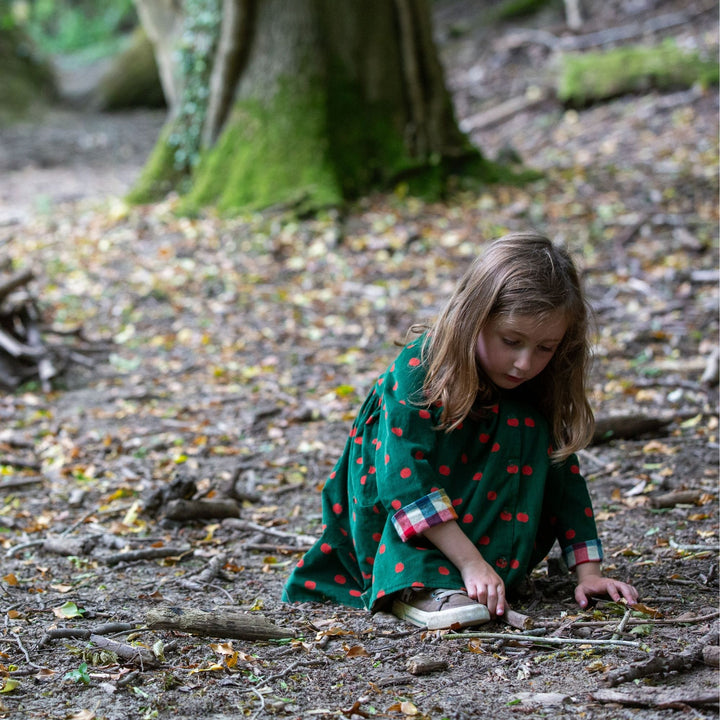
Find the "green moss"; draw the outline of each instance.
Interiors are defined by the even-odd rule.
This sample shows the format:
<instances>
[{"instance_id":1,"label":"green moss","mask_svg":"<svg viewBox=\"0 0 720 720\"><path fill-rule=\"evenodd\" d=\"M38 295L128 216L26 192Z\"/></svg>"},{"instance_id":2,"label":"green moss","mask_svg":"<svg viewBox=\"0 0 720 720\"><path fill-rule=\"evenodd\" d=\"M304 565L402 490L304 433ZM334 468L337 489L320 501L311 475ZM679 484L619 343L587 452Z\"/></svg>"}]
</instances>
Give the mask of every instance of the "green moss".
<instances>
[{"instance_id":1,"label":"green moss","mask_svg":"<svg viewBox=\"0 0 720 720\"><path fill-rule=\"evenodd\" d=\"M23 117L35 103L42 103L52 100L56 97L56 81L50 65L38 56L31 41L19 27L12 26L0 29L0 66L2 70L2 101L0 105L0 121L11 121Z\"/></svg>"},{"instance_id":2,"label":"green moss","mask_svg":"<svg viewBox=\"0 0 720 720\"><path fill-rule=\"evenodd\" d=\"M278 91L272 101L266 105L254 100L237 102L215 147L206 154L197 169L191 193L185 198L181 211L192 212L205 205L215 205L221 212L230 213L282 204L320 207L337 204L342 200L342 192L330 157L326 126L325 102L321 93L309 91L295 94L286 87Z\"/></svg>"},{"instance_id":3,"label":"green moss","mask_svg":"<svg viewBox=\"0 0 720 720\"><path fill-rule=\"evenodd\" d=\"M163 107L165 100L155 59L153 47L142 28L137 28L133 34L129 46L116 57L111 68L102 78L96 91L98 108L102 110L113 110L131 107Z\"/></svg>"},{"instance_id":4,"label":"green moss","mask_svg":"<svg viewBox=\"0 0 720 720\"><path fill-rule=\"evenodd\" d=\"M504 21L535 14L550 4L555 2L555 0L503 0L498 6L490 9L489 13L491 20L498 21Z\"/></svg>"},{"instance_id":5,"label":"green moss","mask_svg":"<svg viewBox=\"0 0 720 720\"><path fill-rule=\"evenodd\" d=\"M559 99L568 105L583 106L595 101L607 99L626 93L689 87L697 83L707 86L718 82L718 62L701 59L696 53L685 53L672 42L666 42L657 47L629 46L602 53L571 54L564 57L557 92Z\"/></svg>"},{"instance_id":6,"label":"green moss","mask_svg":"<svg viewBox=\"0 0 720 720\"><path fill-rule=\"evenodd\" d=\"M168 144L167 140L172 130L171 126L165 126L149 158L144 167L140 177L126 197L127 201L131 203L148 203L160 200L169 192L173 190L181 191L182 187L189 182L189 175L185 172L176 168L174 162L174 149Z\"/></svg>"}]
</instances>

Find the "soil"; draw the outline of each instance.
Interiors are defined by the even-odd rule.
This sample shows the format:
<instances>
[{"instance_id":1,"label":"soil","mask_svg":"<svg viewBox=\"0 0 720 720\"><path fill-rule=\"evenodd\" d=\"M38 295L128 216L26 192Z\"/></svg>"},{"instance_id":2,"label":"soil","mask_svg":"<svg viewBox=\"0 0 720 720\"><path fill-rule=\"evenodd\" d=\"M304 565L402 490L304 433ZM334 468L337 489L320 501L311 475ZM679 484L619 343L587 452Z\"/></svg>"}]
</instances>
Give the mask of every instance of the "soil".
<instances>
[{"instance_id":1,"label":"soil","mask_svg":"<svg viewBox=\"0 0 720 720\"><path fill-rule=\"evenodd\" d=\"M0 464L3 619L0 716L23 718L227 718L231 717L584 718L595 720L717 717L718 670L694 657L689 667L618 682L615 699L603 695L619 668L718 645L718 379L706 381L718 335L718 88L627 96L580 110L566 110L551 97L488 127L472 129L479 112L552 85L554 53L544 44L510 42L524 28L569 37L559 6L512 25L484 27L474 3L436 2L436 30L459 118L486 155L505 158L516 154L545 177L524 188L496 187L434 205L396 196L367 198L347 212L300 221L280 214L235 219L175 217L173 197L158 205L129 208L119 199L137 176L164 119L157 111L93 116L73 107L52 108L31 122L0 129L0 248L15 268L31 266L48 327L44 337L68 363L48 394L32 383L0 399ZM566 243L581 260L598 327L590 397L600 418L629 415L665 419L662 430L595 443L580 455L598 516L607 573L636 585L643 603L631 609L601 599L584 613L573 601L573 582L553 558L539 568L514 608L534 619L533 637L565 638L563 646L522 639L518 631L496 622L478 629L500 637L466 637L414 629L389 616L329 605L280 603L281 588L307 536L318 536L320 519L319 489L342 448L353 413L411 323L430 319L484 239L531 225ZM580 34L684 12L686 22L643 37L648 42L671 36L684 46L718 54L715 4L636 0L594 4ZM147 612L166 606L210 612L216 618L229 609L264 616L293 637L264 641L147 627ZM171 492L206 499L236 499L240 517L169 520ZM86 637L112 622L127 624L106 636L156 655L158 666L102 651ZM697 491L692 501L657 509L654 499L675 490ZM421 654L445 664L428 675L411 674L408 663ZM162 559L118 559L117 553L141 549L172 552Z\"/></svg>"}]
</instances>

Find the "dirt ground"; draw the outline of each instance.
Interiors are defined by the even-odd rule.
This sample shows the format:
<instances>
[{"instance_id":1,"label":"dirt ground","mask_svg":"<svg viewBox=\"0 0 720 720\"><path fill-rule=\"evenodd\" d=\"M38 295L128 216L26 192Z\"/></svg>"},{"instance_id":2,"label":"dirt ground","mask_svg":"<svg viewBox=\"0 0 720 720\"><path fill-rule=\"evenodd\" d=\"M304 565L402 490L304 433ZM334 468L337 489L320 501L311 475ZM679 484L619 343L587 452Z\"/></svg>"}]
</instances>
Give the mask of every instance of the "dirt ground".
<instances>
[{"instance_id":1,"label":"dirt ground","mask_svg":"<svg viewBox=\"0 0 720 720\"><path fill-rule=\"evenodd\" d=\"M11 718L321 718L582 718L596 720L718 717L718 669L701 660L702 648L718 646L718 383L703 381L718 337L718 88L628 96L582 110L565 110L552 97L482 128L477 118L490 107L553 86L554 53L545 43L517 41L522 28L569 36L558 8L513 26L482 28L466 2L436 3L436 28L460 122L490 158L514 152L546 177L524 188L497 188L434 205L394 196L368 198L347 212L299 221L279 215L228 220L175 218L172 198L156 206L129 208L119 199L137 175L163 120L155 111L93 117L68 106L0 132L0 254L37 273L33 287L54 331L82 329L84 335L45 333L69 365L48 394L33 383L0 398L0 518L2 619L0 716ZM533 227L565 242L580 260L598 324L591 399L600 419L630 416L663 421L650 432L595 443L580 455L597 513L608 573L637 585L642 604L631 610L603 600L584 613L574 604L572 579L552 561L542 565L513 608L534 618L534 629L523 632L495 623L478 628L491 637L421 632L387 616L327 605L284 606L279 600L282 587L306 540L320 532L319 490L343 445L354 412L411 323L431 318L481 243L504 231ZM595 3L579 35L685 13L684 21L644 38L676 37L681 44L717 54L717 7L712 3L638 1ZM271 620L288 637L259 641L148 626L152 613L169 607ZM170 519L171 499L235 500L238 518ZM619 671L654 658L659 666L688 656L680 670L620 676ZM409 671L419 655L442 663L424 676ZM692 494L662 507L661 497L682 489ZM136 550L155 551L161 558L120 556ZM122 645L102 650L105 638ZM128 648L144 657L117 655Z\"/></svg>"}]
</instances>

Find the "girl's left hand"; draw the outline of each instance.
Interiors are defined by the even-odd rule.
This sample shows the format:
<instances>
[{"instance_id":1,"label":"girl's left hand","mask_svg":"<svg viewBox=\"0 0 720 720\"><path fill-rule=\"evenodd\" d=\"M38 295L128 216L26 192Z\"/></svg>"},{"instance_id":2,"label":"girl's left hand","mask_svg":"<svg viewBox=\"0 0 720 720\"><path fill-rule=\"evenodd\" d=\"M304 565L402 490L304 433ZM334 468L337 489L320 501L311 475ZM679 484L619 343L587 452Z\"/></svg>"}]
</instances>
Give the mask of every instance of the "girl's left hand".
<instances>
[{"instance_id":1,"label":"girl's left hand","mask_svg":"<svg viewBox=\"0 0 720 720\"><path fill-rule=\"evenodd\" d=\"M575 598L579 605L583 608L587 607L590 596L601 595L607 595L614 601L618 602L624 598L628 604L633 604L637 602L639 596L637 591L632 585L599 575L590 575L581 579L578 583L575 590Z\"/></svg>"}]
</instances>

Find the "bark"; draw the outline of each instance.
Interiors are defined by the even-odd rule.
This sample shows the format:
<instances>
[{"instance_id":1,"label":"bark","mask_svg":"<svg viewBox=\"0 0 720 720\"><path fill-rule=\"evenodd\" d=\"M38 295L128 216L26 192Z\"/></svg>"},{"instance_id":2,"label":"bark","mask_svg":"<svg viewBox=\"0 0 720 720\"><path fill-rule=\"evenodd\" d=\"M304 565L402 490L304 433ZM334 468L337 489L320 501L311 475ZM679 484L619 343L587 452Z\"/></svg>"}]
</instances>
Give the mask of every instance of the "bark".
<instances>
[{"instance_id":1,"label":"bark","mask_svg":"<svg viewBox=\"0 0 720 720\"><path fill-rule=\"evenodd\" d=\"M226 119L231 106L235 87L243 66L246 61L251 38L251 33L254 5L250 0L224 0L221 32L210 82L210 97L203 132L203 144L208 147L214 143Z\"/></svg>"},{"instance_id":2,"label":"bark","mask_svg":"<svg viewBox=\"0 0 720 720\"><path fill-rule=\"evenodd\" d=\"M153 44L161 82L164 94L172 114L176 108L181 96L182 88L181 76L174 57L175 49L181 35L183 26L182 0L134 0L139 18L148 37Z\"/></svg>"},{"instance_id":3,"label":"bark","mask_svg":"<svg viewBox=\"0 0 720 720\"><path fill-rule=\"evenodd\" d=\"M439 196L449 175L471 168L471 173L488 179L489 166L458 128L433 39L430 10L426 0L292 0L224 0L221 33L212 63L209 98L203 133L204 149L180 211L192 212L212 204L225 213L276 206L312 209L361 195L376 187L388 189L401 181L414 193ZM156 150L132 199L153 200L153 187L167 191L162 182L179 183L168 166L168 154ZM166 56L158 65L167 69L167 51L181 22L175 6L165 0L152 18L149 12L141 14L144 23L155 23L147 34L158 36L160 8L169 27L155 47ZM137 0L139 8L149 0Z\"/></svg>"},{"instance_id":4,"label":"bark","mask_svg":"<svg viewBox=\"0 0 720 720\"><path fill-rule=\"evenodd\" d=\"M153 609L146 614L146 624L152 629L166 629L177 630L203 636L252 640L279 639L295 637L295 631L276 626L262 615L255 613L243 613L233 609L218 608L210 612L188 608L171 607L167 606Z\"/></svg>"}]
</instances>

